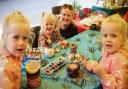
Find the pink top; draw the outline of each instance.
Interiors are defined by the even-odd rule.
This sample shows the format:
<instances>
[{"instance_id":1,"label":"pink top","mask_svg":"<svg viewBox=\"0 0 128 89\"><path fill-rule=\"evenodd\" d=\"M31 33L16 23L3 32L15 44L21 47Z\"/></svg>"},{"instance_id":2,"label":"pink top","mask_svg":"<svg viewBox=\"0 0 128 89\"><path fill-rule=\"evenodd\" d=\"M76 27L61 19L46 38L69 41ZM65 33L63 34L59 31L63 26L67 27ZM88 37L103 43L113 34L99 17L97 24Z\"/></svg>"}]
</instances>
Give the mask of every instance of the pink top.
<instances>
[{"instance_id":1,"label":"pink top","mask_svg":"<svg viewBox=\"0 0 128 89\"><path fill-rule=\"evenodd\" d=\"M103 75L103 78L102 76L101 80L103 87L103 89L128 89L128 50L123 48L121 49L116 52L112 54L107 55L109 54L104 52L103 51L102 57L103 57L101 61L101 64L102 62L104 68L107 73L108 74Z\"/></svg>"},{"instance_id":2,"label":"pink top","mask_svg":"<svg viewBox=\"0 0 128 89\"><path fill-rule=\"evenodd\" d=\"M21 75L21 62L20 58L17 58L11 55L6 51L4 51L0 56L0 89L20 89L20 85Z\"/></svg>"}]
</instances>

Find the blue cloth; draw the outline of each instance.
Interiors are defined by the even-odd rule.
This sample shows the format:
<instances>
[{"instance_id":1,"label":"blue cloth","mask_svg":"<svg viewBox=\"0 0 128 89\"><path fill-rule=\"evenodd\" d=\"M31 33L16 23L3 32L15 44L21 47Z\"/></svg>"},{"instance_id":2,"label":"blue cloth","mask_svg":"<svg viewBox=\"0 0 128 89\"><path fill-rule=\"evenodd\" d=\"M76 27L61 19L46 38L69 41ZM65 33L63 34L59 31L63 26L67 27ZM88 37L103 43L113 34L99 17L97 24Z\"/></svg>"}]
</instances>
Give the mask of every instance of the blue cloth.
<instances>
[{"instance_id":1,"label":"blue cloth","mask_svg":"<svg viewBox=\"0 0 128 89\"><path fill-rule=\"evenodd\" d=\"M70 64L70 62L67 56L70 53L71 49L70 47L66 47L68 48L61 49L59 53L57 53L52 57L46 57L43 55L42 54L41 61L41 67L43 67L59 58L61 56L62 56L66 59L64 60L68 60L67 64L63 66L59 69L58 70L53 72L51 75L46 75L41 69L42 84L37 88L35 89L102 89L102 88L99 77L96 75L86 70L86 68L82 66L81 62L80 64L80 68L79 77L74 79L68 77L67 74L67 67L66 67L69 62ZM90 30L87 30L69 39L67 39L70 44L76 44L77 46L77 53L81 54L82 55L87 55L85 56L89 59L88 60L94 59L92 60L100 61L101 57L101 46L99 42L98 42L100 34L99 32ZM25 66L27 62L28 61L24 61L23 65L22 66L22 72L23 78L22 82L25 82L20 84L22 84L22 88L20 89L23 89L27 87L25 72L26 74L25 67ZM54 47L59 47L56 45L54 45Z\"/></svg>"}]
</instances>

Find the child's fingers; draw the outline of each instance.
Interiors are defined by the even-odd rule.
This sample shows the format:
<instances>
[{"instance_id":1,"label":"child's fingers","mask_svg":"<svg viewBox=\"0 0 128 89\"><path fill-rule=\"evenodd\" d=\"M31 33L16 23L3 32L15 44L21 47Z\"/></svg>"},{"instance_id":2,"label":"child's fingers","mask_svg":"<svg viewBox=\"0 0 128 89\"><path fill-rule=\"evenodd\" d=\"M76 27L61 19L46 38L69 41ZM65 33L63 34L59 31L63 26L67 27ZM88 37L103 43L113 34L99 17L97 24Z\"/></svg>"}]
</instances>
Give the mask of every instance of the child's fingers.
<instances>
[{"instance_id":1,"label":"child's fingers","mask_svg":"<svg viewBox=\"0 0 128 89\"><path fill-rule=\"evenodd\" d=\"M80 61L81 61L84 66L86 66L87 62L87 59L85 55L83 55Z\"/></svg>"},{"instance_id":2,"label":"child's fingers","mask_svg":"<svg viewBox=\"0 0 128 89\"><path fill-rule=\"evenodd\" d=\"M91 60L87 61L87 63L86 68L90 71L94 70L92 71L95 72L95 68L97 65L96 61L92 60Z\"/></svg>"},{"instance_id":3,"label":"child's fingers","mask_svg":"<svg viewBox=\"0 0 128 89\"><path fill-rule=\"evenodd\" d=\"M87 70L93 72L93 66L89 64L86 65Z\"/></svg>"},{"instance_id":4,"label":"child's fingers","mask_svg":"<svg viewBox=\"0 0 128 89\"><path fill-rule=\"evenodd\" d=\"M87 63L87 67L86 68L90 71L91 71L99 75L99 74L101 71L102 67L98 62L93 60L89 60ZM94 71L92 71L92 70L93 70Z\"/></svg>"},{"instance_id":5,"label":"child's fingers","mask_svg":"<svg viewBox=\"0 0 128 89\"><path fill-rule=\"evenodd\" d=\"M47 43L51 44L53 42L49 39L47 39Z\"/></svg>"}]
</instances>

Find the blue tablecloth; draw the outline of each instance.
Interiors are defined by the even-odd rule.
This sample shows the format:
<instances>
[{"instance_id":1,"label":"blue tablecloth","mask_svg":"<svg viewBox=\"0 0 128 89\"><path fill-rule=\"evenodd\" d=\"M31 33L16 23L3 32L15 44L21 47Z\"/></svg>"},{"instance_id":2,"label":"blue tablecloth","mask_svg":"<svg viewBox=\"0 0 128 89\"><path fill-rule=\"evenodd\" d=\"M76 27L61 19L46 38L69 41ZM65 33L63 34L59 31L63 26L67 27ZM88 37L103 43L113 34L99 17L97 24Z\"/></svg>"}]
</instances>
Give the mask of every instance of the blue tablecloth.
<instances>
[{"instance_id":1,"label":"blue tablecloth","mask_svg":"<svg viewBox=\"0 0 128 89\"><path fill-rule=\"evenodd\" d=\"M86 68L81 65L80 72L80 77L76 78L71 78L67 77L67 73L66 68L68 67L66 67L69 62L68 63L58 70L54 72L54 73L49 76L44 73L41 70L42 83L37 89L99 89L100 81L99 77L92 73L86 70ZM99 35L100 33L96 31L87 30L67 40L71 44L77 44L77 53L84 55L90 60L92 59L98 61L101 59L101 47L98 41L99 39ZM64 55L61 54L69 54L71 49L69 48L64 48L66 49L61 49L59 53L56 53L53 57L49 58L45 57L42 57L41 62L42 66L44 66L53 61L57 59L59 57ZM22 76L21 89L27 89L27 82L25 74L26 73L25 69L25 65L27 62L26 60L22 65ZM64 58L68 60L68 58L67 56L63 56L66 57Z\"/></svg>"}]
</instances>

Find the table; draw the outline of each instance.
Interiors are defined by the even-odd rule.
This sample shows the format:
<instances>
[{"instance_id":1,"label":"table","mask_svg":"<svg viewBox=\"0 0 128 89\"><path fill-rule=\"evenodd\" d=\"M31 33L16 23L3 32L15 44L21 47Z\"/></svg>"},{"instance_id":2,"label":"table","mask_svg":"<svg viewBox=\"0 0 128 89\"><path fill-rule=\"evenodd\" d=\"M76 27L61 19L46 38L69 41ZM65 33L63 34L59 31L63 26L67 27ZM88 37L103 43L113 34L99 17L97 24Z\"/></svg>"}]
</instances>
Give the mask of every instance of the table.
<instances>
[{"instance_id":1,"label":"table","mask_svg":"<svg viewBox=\"0 0 128 89\"><path fill-rule=\"evenodd\" d=\"M42 72L41 71L42 82L41 86L35 89L99 89L97 88L100 84L100 80L99 77L92 73L86 70L86 68L81 65L80 76L81 77L75 78L71 78L67 77L66 70L66 66L68 63L65 65L57 71L52 74L53 75L48 76ZM89 60L92 59L99 61L101 58L101 47L98 41L100 32L95 31L87 30L69 39L68 38L69 43L73 43L77 44L78 48L77 49L79 54L83 54L86 55ZM56 60L60 55L61 57L63 52L64 53L69 54L70 52L70 48L64 48L66 49L61 49L61 51L60 52L55 54L54 56L50 58L46 58L44 57L41 59L43 64L45 65L52 61ZM25 67L26 66L22 65L22 76L21 89L27 89L27 82L25 74ZM64 57L67 59L68 59L65 55ZM26 62L22 63L25 64L25 63Z\"/></svg>"},{"instance_id":2,"label":"table","mask_svg":"<svg viewBox=\"0 0 128 89\"><path fill-rule=\"evenodd\" d=\"M124 7L114 8L113 9L102 7L94 6L92 7L93 11L100 10L105 12L109 15L111 15L117 13L123 16L128 10L128 7Z\"/></svg>"},{"instance_id":3,"label":"table","mask_svg":"<svg viewBox=\"0 0 128 89\"><path fill-rule=\"evenodd\" d=\"M76 24L78 31L78 33L80 33L86 30L89 30L90 28L91 27L80 23L80 21L83 19L79 19L81 18L76 14L76 16L74 20L75 25Z\"/></svg>"}]
</instances>

